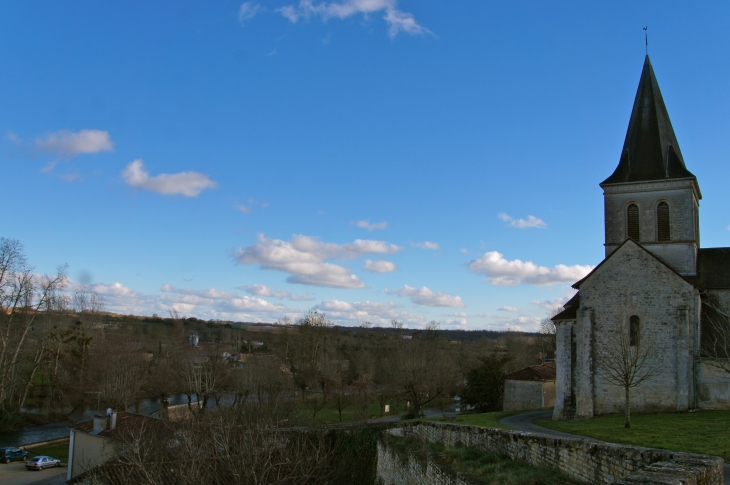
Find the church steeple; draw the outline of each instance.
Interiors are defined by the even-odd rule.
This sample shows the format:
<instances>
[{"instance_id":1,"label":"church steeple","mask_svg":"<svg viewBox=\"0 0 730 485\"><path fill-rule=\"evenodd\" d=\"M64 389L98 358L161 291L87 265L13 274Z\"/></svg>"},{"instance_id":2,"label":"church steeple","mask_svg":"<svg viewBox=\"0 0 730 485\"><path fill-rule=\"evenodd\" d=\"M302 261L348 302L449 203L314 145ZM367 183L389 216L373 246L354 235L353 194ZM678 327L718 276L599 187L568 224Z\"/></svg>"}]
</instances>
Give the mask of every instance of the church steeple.
<instances>
[{"instance_id":1,"label":"church steeple","mask_svg":"<svg viewBox=\"0 0 730 485\"><path fill-rule=\"evenodd\" d=\"M697 178L686 167L648 55L647 54L644 64L630 119L628 128L619 163L613 174L601 183L600 185L673 179Z\"/></svg>"}]
</instances>

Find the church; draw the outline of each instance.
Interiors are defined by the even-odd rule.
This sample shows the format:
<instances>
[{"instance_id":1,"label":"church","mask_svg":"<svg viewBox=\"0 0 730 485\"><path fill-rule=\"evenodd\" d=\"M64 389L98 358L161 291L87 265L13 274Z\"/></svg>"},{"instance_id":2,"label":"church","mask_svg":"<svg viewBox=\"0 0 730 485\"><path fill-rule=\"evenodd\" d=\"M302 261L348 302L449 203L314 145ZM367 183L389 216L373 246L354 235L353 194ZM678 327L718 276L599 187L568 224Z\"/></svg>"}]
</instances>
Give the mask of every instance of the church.
<instances>
[{"instance_id":1,"label":"church","mask_svg":"<svg viewBox=\"0 0 730 485\"><path fill-rule=\"evenodd\" d=\"M698 180L686 166L648 55L645 60L622 151L615 171L600 184L604 194L605 259L585 277L572 286L578 291L552 320L556 327L556 401L553 420L585 419L602 414L623 412L626 387L617 382L617 367L624 367L623 379L633 378L630 394L631 410L641 412L670 412L730 408L730 331L724 331L730 323L730 248L704 248L700 246L699 203L702 197Z\"/></svg>"}]
</instances>

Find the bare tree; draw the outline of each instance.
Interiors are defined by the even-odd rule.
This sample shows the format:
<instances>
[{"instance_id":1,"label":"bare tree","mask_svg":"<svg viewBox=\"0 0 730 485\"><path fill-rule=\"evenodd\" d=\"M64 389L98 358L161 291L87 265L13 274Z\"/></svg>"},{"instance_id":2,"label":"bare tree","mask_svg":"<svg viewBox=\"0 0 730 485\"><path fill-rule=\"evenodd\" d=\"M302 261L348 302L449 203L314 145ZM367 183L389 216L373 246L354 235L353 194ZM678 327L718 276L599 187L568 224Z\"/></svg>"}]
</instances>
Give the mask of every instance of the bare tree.
<instances>
[{"instance_id":1,"label":"bare tree","mask_svg":"<svg viewBox=\"0 0 730 485\"><path fill-rule=\"evenodd\" d=\"M395 329L400 329L404 328L404 324L403 322L396 319L392 319L391 322L391 327Z\"/></svg>"},{"instance_id":2,"label":"bare tree","mask_svg":"<svg viewBox=\"0 0 730 485\"><path fill-rule=\"evenodd\" d=\"M59 267L55 276L38 276L28 265L20 241L0 237L0 422L7 422L13 410L17 410L27 394L27 378L24 385L20 363L27 341L28 333L43 311L56 305L55 301L60 297L60 292L67 285L66 266Z\"/></svg>"},{"instance_id":3,"label":"bare tree","mask_svg":"<svg viewBox=\"0 0 730 485\"><path fill-rule=\"evenodd\" d=\"M631 389L638 387L658 373L660 361L657 357L654 343L646 332L642 332L639 324L638 317L633 317L628 326L621 326L614 332L608 331L604 333L600 345L596 346L596 360L600 363L598 367L598 374L607 383L624 388L625 396L625 427L630 429L630 395Z\"/></svg>"},{"instance_id":4,"label":"bare tree","mask_svg":"<svg viewBox=\"0 0 730 485\"><path fill-rule=\"evenodd\" d=\"M718 298L708 295L702 302L702 352L705 357L710 357L704 361L725 372L730 374L730 307L730 302L726 305Z\"/></svg>"},{"instance_id":5,"label":"bare tree","mask_svg":"<svg viewBox=\"0 0 730 485\"><path fill-rule=\"evenodd\" d=\"M418 417L423 407L447 393L453 388L458 377L458 373L448 346L444 346L441 340L413 342L408 351L399 352L396 357L397 372L396 379L403 394L411 402L411 413Z\"/></svg>"}]
</instances>

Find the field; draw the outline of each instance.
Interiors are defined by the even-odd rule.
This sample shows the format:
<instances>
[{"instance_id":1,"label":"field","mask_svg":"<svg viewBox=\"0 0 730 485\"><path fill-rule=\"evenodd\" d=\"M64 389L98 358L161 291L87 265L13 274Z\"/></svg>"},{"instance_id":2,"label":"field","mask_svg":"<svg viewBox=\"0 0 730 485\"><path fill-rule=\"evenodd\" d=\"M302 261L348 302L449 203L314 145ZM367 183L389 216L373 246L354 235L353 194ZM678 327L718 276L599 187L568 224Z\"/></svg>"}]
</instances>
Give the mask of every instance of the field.
<instances>
[{"instance_id":1,"label":"field","mask_svg":"<svg viewBox=\"0 0 730 485\"><path fill-rule=\"evenodd\" d=\"M68 460L69 448L69 442L59 444L29 449L27 450L29 454L28 457L31 458L35 456L44 455L49 456L53 458L61 460L62 463L66 463Z\"/></svg>"},{"instance_id":2,"label":"field","mask_svg":"<svg viewBox=\"0 0 730 485\"><path fill-rule=\"evenodd\" d=\"M507 429L512 429L498 422L501 418L515 414L519 414L516 412L491 412L493 413L471 414L466 414L458 415L455 419L450 421L444 418L436 418L428 419L428 421L443 422L452 422L457 424L461 424L492 428Z\"/></svg>"},{"instance_id":3,"label":"field","mask_svg":"<svg viewBox=\"0 0 730 485\"><path fill-rule=\"evenodd\" d=\"M730 459L730 411L701 411L694 413L657 414L632 414L630 429L624 428L624 414L618 414L595 417L589 420L574 422L561 422L542 420L536 421L535 424L564 432L587 436L609 442L678 451L713 455L722 457L727 463Z\"/></svg>"}]
</instances>

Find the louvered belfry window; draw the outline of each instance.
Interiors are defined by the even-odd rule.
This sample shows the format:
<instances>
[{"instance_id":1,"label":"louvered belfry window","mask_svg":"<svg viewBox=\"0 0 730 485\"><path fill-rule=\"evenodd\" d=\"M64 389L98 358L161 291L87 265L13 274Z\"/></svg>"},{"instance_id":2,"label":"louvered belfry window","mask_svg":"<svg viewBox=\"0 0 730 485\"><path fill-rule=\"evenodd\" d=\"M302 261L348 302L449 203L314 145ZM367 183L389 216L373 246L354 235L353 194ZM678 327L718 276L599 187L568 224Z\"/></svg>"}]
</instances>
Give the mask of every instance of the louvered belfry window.
<instances>
[{"instance_id":1,"label":"louvered belfry window","mask_svg":"<svg viewBox=\"0 0 730 485\"><path fill-rule=\"evenodd\" d=\"M640 240L640 232L639 209L636 204L630 204L627 209L627 220L628 238L630 238L637 242L641 241Z\"/></svg>"},{"instance_id":2,"label":"louvered belfry window","mask_svg":"<svg viewBox=\"0 0 730 485\"><path fill-rule=\"evenodd\" d=\"M660 202L657 206L657 229L658 241L663 242L670 241L670 218L669 207L666 202Z\"/></svg>"}]
</instances>

